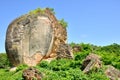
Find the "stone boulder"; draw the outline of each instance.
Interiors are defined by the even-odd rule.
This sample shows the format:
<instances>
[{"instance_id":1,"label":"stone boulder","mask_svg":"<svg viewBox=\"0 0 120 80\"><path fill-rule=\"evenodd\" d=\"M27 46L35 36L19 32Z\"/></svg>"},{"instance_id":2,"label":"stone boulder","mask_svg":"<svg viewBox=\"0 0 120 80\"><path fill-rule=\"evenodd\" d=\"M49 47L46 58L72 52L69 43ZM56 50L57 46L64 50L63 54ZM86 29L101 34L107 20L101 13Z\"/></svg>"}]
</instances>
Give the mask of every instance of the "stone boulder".
<instances>
[{"instance_id":1,"label":"stone boulder","mask_svg":"<svg viewBox=\"0 0 120 80\"><path fill-rule=\"evenodd\" d=\"M74 53L82 51L81 48L81 46L77 45L76 45L72 47Z\"/></svg>"},{"instance_id":2,"label":"stone boulder","mask_svg":"<svg viewBox=\"0 0 120 80\"><path fill-rule=\"evenodd\" d=\"M47 8L43 10L45 11L41 11L41 10L36 13L27 14L20 17L14 20L8 27L6 35L6 52L10 61L13 65L14 66L16 66L20 64L26 64L30 66L34 66L38 63L43 59L52 58L56 58L57 56L57 51L59 47L60 44L66 44L67 37L67 33L66 28L63 27L56 18L49 8Z\"/></svg>"},{"instance_id":3,"label":"stone boulder","mask_svg":"<svg viewBox=\"0 0 120 80\"><path fill-rule=\"evenodd\" d=\"M88 73L91 69L96 68L101 68L102 66L102 62L100 61L100 57L97 55L92 53L90 54L89 54L83 62L82 67L84 73Z\"/></svg>"},{"instance_id":4,"label":"stone boulder","mask_svg":"<svg viewBox=\"0 0 120 80\"><path fill-rule=\"evenodd\" d=\"M107 75L110 79L111 80L120 80L120 71L112 66L109 65L107 69L105 71L106 77Z\"/></svg>"},{"instance_id":5,"label":"stone boulder","mask_svg":"<svg viewBox=\"0 0 120 80\"><path fill-rule=\"evenodd\" d=\"M25 70L24 70L22 75L24 80L42 80L42 73L41 73L36 69L31 67L29 68Z\"/></svg>"},{"instance_id":6,"label":"stone boulder","mask_svg":"<svg viewBox=\"0 0 120 80\"><path fill-rule=\"evenodd\" d=\"M72 59L73 59L72 48L67 44L60 44L58 49L57 52L57 59L65 58Z\"/></svg>"}]
</instances>

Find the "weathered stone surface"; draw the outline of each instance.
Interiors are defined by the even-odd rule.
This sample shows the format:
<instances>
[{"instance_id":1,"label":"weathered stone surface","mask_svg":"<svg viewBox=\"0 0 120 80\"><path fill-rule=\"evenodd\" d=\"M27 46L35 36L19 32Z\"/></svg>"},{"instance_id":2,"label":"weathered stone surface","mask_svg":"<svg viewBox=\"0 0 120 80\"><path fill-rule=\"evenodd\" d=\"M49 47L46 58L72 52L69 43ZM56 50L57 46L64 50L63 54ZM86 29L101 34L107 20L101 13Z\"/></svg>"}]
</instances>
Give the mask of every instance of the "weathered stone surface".
<instances>
[{"instance_id":1,"label":"weathered stone surface","mask_svg":"<svg viewBox=\"0 0 120 80\"><path fill-rule=\"evenodd\" d=\"M15 66L19 65L24 63L30 66L33 66L40 62L42 59L53 58L57 57L57 51L59 47L60 44L66 44L67 36L66 28L65 28L60 24L51 11L47 8L46 8L44 12L44 14L40 12L35 14L27 14L20 17L16 19L9 25L6 36L6 51L9 59L11 63Z\"/></svg>"},{"instance_id":2,"label":"weathered stone surface","mask_svg":"<svg viewBox=\"0 0 120 80\"><path fill-rule=\"evenodd\" d=\"M25 80L42 80L42 73L41 73L36 69L31 67L29 68L25 70L24 70L22 75L24 79Z\"/></svg>"},{"instance_id":3,"label":"weathered stone surface","mask_svg":"<svg viewBox=\"0 0 120 80\"><path fill-rule=\"evenodd\" d=\"M110 79L111 80L120 80L120 71L115 68L114 67L109 65L107 69L105 71L106 77L107 75Z\"/></svg>"},{"instance_id":4,"label":"weathered stone surface","mask_svg":"<svg viewBox=\"0 0 120 80\"><path fill-rule=\"evenodd\" d=\"M57 52L57 59L65 58L72 59L73 59L73 57L72 48L67 44L60 44L58 49Z\"/></svg>"},{"instance_id":5,"label":"weathered stone surface","mask_svg":"<svg viewBox=\"0 0 120 80\"><path fill-rule=\"evenodd\" d=\"M74 53L75 52L80 52L81 51L81 47L78 45L76 45L72 47Z\"/></svg>"},{"instance_id":6,"label":"weathered stone surface","mask_svg":"<svg viewBox=\"0 0 120 80\"><path fill-rule=\"evenodd\" d=\"M102 66L102 62L100 61L100 57L97 55L92 53L90 54L89 54L83 62L82 66L83 70L84 73L88 73L91 69L96 67L97 68L101 68Z\"/></svg>"}]
</instances>

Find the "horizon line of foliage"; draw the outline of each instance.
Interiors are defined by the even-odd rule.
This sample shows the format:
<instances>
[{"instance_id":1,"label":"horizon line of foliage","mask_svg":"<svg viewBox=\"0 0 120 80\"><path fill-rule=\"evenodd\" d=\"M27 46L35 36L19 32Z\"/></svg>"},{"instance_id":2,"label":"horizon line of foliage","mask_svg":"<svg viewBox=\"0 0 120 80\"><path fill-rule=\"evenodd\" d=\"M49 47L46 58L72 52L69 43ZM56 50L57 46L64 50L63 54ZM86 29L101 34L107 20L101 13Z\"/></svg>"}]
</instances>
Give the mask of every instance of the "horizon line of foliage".
<instances>
[{"instance_id":1,"label":"horizon line of foliage","mask_svg":"<svg viewBox=\"0 0 120 80\"><path fill-rule=\"evenodd\" d=\"M69 44L72 46L73 46L77 45L81 47L81 51L83 54L86 53L91 54L89 53L94 53L100 56L101 56L101 60L103 61L104 65L111 65L120 70L120 44L115 43L105 46L98 46L91 44L86 44L82 43L78 44L74 43Z\"/></svg>"}]
</instances>

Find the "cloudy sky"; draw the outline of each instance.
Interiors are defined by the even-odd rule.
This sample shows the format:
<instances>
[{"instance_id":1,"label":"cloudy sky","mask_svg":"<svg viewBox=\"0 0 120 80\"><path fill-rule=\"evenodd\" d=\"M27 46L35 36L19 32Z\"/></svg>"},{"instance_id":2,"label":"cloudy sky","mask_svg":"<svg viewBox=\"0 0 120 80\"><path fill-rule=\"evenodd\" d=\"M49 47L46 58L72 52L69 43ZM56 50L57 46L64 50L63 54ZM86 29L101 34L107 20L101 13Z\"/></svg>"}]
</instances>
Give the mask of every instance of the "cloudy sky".
<instances>
[{"instance_id":1,"label":"cloudy sky","mask_svg":"<svg viewBox=\"0 0 120 80\"><path fill-rule=\"evenodd\" d=\"M71 42L81 43L81 42L104 46L102 45L108 45L113 43L117 43L120 44L120 4L120 0L1 0L0 3L0 52L5 52L5 45L4 47L5 42L6 30L11 21L18 17L29 12L31 10L33 10L40 7L41 8L49 7L54 9L56 13L56 17L59 19L60 19L64 18L68 23L68 29L67 27L68 35L68 40L69 44Z\"/></svg>"}]
</instances>

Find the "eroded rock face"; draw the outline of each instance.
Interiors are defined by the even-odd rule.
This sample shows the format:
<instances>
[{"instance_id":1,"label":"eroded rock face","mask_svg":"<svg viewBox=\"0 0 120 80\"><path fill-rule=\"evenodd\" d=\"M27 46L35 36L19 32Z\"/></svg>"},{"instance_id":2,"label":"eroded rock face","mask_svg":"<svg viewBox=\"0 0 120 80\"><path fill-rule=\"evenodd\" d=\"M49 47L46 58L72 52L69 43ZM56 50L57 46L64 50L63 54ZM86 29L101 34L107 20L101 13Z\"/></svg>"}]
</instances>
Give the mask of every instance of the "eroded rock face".
<instances>
[{"instance_id":1,"label":"eroded rock face","mask_svg":"<svg viewBox=\"0 0 120 80\"><path fill-rule=\"evenodd\" d=\"M66 29L61 25L60 25L58 21L49 9L47 9L49 8L45 9L44 14L39 12L40 13L32 14L27 14L20 17L16 19L9 25L6 36L6 51L9 59L11 63L15 66L19 65L24 63L30 66L33 66L40 62L43 59L55 57L57 56L56 52L59 47L60 44L66 44L67 34Z\"/></svg>"},{"instance_id":2,"label":"eroded rock face","mask_svg":"<svg viewBox=\"0 0 120 80\"><path fill-rule=\"evenodd\" d=\"M107 69L105 71L106 77L107 75L110 79L111 80L120 80L120 71L115 68L114 67L109 65Z\"/></svg>"},{"instance_id":3,"label":"eroded rock face","mask_svg":"<svg viewBox=\"0 0 120 80\"><path fill-rule=\"evenodd\" d=\"M25 80L42 80L42 76L43 78L42 73L41 73L36 69L31 67L29 68L25 70L24 70L22 75L24 79Z\"/></svg>"},{"instance_id":4,"label":"eroded rock face","mask_svg":"<svg viewBox=\"0 0 120 80\"><path fill-rule=\"evenodd\" d=\"M60 44L58 49L57 52L57 59L65 58L72 59L73 59L73 57L72 48L67 44Z\"/></svg>"},{"instance_id":5,"label":"eroded rock face","mask_svg":"<svg viewBox=\"0 0 120 80\"><path fill-rule=\"evenodd\" d=\"M83 62L82 66L83 70L84 73L88 73L91 69L96 68L101 68L102 66L102 62L100 61L100 57L97 55L92 53L90 54L89 54Z\"/></svg>"}]
</instances>

